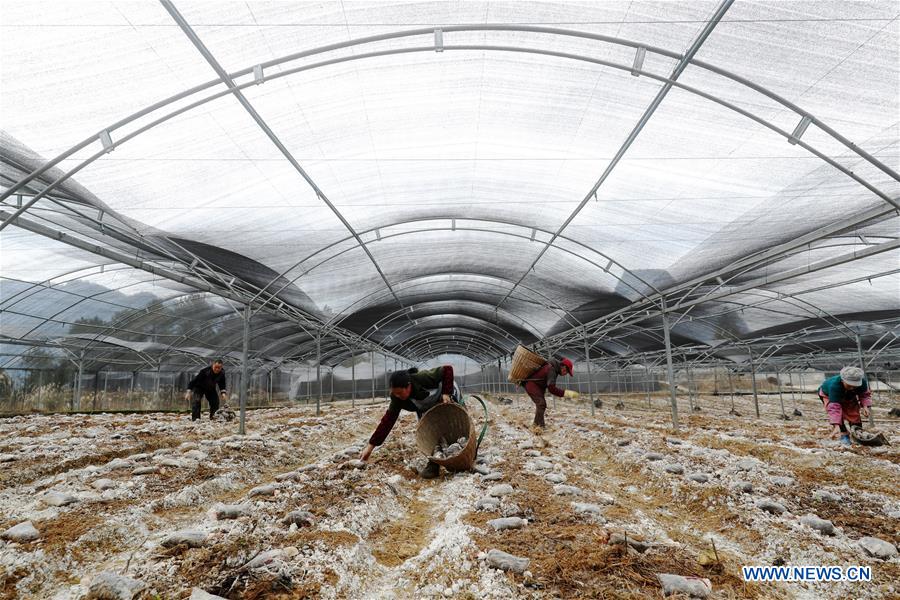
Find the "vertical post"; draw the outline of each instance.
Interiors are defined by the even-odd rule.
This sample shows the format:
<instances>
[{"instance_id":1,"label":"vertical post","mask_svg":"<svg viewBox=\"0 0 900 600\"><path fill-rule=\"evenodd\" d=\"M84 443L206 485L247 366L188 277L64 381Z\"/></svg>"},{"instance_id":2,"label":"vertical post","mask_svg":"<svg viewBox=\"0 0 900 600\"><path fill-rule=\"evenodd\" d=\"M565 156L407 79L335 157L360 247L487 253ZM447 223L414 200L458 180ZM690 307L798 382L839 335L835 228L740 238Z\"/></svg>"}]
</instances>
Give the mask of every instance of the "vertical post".
<instances>
[{"instance_id":1,"label":"vertical post","mask_svg":"<svg viewBox=\"0 0 900 600\"><path fill-rule=\"evenodd\" d=\"M306 381L307 385L306 394L306 405L308 406L310 402L312 395L311 387L312 385L311 368L307 365L306 372Z\"/></svg>"},{"instance_id":2,"label":"vertical post","mask_svg":"<svg viewBox=\"0 0 900 600\"><path fill-rule=\"evenodd\" d=\"M502 387L502 369L501 360L498 356L497 363L498 369L497 392L499 396L502 392L501 385Z\"/></svg>"},{"instance_id":3,"label":"vertical post","mask_svg":"<svg viewBox=\"0 0 900 600\"><path fill-rule=\"evenodd\" d=\"M386 354L384 356L384 382L385 398L387 398L389 394L389 379L388 362L388 358Z\"/></svg>"},{"instance_id":4,"label":"vertical post","mask_svg":"<svg viewBox=\"0 0 900 600\"><path fill-rule=\"evenodd\" d=\"M356 390L355 362L355 357L351 352L351 376L352 380L351 401L352 407L355 408Z\"/></svg>"},{"instance_id":5,"label":"vertical post","mask_svg":"<svg viewBox=\"0 0 900 600\"><path fill-rule=\"evenodd\" d=\"M160 400L160 391L161 367L161 363L157 364L154 398L155 401L158 407L159 406Z\"/></svg>"},{"instance_id":6,"label":"vertical post","mask_svg":"<svg viewBox=\"0 0 900 600\"><path fill-rule=\"evenodd\" d=\"M783 394L781 382L780 377L780 371L776 366L776 377L782 416L786 421L787 417L784 406Z\"/></svg>"},{"instance_id":7,"label":"vertical post","mask_svg":"<svg viewBox=\"0 0 900 600\"><path fill-rule=\"evenodd\" d=\"M748 345L748 352L750 368L750 373L752 389L753 394L756 417L759 418L760 416L757 388L756 381L756 374L753 359L752 351Z\"/></svg>"},{"instance_id":8,"label":"vertical post","mask_svg":"<svg viewBox=\"0 0 900 600\"><path fill-rule=\"evenodd\" d=\"M865 365L864 356L861 343L861 338L858 332L856 334L856 341L858 354L859 366L863 371L864 377L866 367ZM868 422L870 427L874 427L874 412L870 407L869 412ZM871 392L871 384L869 388ZM868 378L866 378L866 379L868 384Z\"/></svg>"},{"instance_id":9,"label":"vertical post","mask_svg":"<svg viewBox=\"0 0 900 600\"><path fill-rule=\"evenodd\" d=\"M38 373L39 384L38 391L38 403L40 408L43 409L42 401L43 389L43 385L42 381L43 379L42 370L39 370Z\"/></svg>"},{"instance_id":10,"label":"vertical post","mask_svg":"<svg viewBox=\"0 0 900 600\"><path fill-rule=\"evenodd\" d=\"M77 375L77 384L75 388L73 399L73 405L70 412L73 412L76 408L80 409L82 386L83 364L83 352L77 364L78 368Z\"/></svg>"},{"instance_id":11,"label":"vertical post","mask_svg":"<svg viewBox=\"0 0 900 600\"><path fill-rule=\"evenodd\" d=\"M462 377L463 375L463 380L462 382L464 390L466 386L467 361L468 359L465 355L464 358L464 363L463 372Z\"/></svg>"},{"instance_id":12,"label":"vertical post","mask_svg":"<svg viewBox=\"0 0 900 600\"><path fill-rule=\"evenodd\" d=\"M803 399L804 384L803 380L802 371L798 373L799 385L799 394L798 394L801 400Z\"/></svg>"},{"instance_id":13,"label":"vertical post","mask_svg":"<svg viewBox=\"0 0 900 600\"><path fill-rule=\"evenodd\" d=\"M316 416L319 416L321 411L322 391L321 368L321 332L318 332L316 338L316 351L317 355L316 362L316 372L317 390L318 392L316 400Z\"/></svg>"},{"instance_id":14,"label":"vertical post","mask_svg":"<svg viewBox=\"0 0 900 600\"><path fill-rule=\"evenodd\" d=\"M137 372L133 371L131 373L131 377L129 393L129 399L131 403L133 403L133 399L135 382L136 373Z\"/></svg>"},{"instance_id":15,"label":"vertical post","mask_svg":"<svg viewBox=\"0 0 900 600\"><path fill-rule=\"evenodd\" d=\"M648 405L648 409L652 409L651 401L650 380L650 373L649 366L645 365L645 388L647 401Z\"/></svg>"},{"instance_id":16,"label":"vertical post","mask_svg":"<svg viewBox=\"0 0 900 600\"><path fill-rule=\"evenodd\" d=\"M663 298L662 305L663 310L662 315L664 334L664 340L666 353L668 381L670 390L671 407L673 428L678 431L677 395L676 397L673 363L672 365L672 358L669 320L665 300Z\"/></svg>"},{"instance_id":17,"label":"vertical post","mask_svg":"<svg viewBox=\"0 0 900 600\"><path fill-rule=\"evenodd\" d=\"M248 374L249 372L249 345L251 310L250 306L246 305L244 310L243 321L243 336L242 359L241 377L239 399L239 434L244 436L245 432L246 409L249 380Z\"/></svg>"},{"instance_id":18,"label":"vertical post","mask_svg":"<svg viewBox=\"0 0 900 600\"><path fill-rule=\"evenodd\" d=\"M330 384L330 402L334 402L335 398L334 393L334 367L331 367L329 372L331 381Z\"/></svg>"},{"instance_id":19,"label":"vertical post","mask_svg":"<svg viewBox=\"0 0 900 600\"><path fill-rule=\"evenodd\" d=\"M375 395L376 391L375 378L375 368L374 364L375 360L375 353L373 349L370 353L371 377L372 401L374 404Z\"/></svg>"},{"instance_id":20,"label":"vertical post","mask_svg":"<svg viewBox=\"0 0 900 600\"><path fill-rule=\"evenodd\" d=\"M584 338L584 344L585 360L588 378L588 389L590 408L591 415L595 416L595 410L591 379L592 375L590 360L588 339L585 331L583 332Z\"/></svg>"},{"instance_id":21,"label":"vertical post","mask_svg":"<svg viewBox=\"0 0 900 600\"><path fill-rule=\"evenodd\" d=\"M732 414L734 411L734 389L731 371L729 369L727 372L730 392L731 410Z\"/></svg>"},{"instance_id":22,"label":"vertical post","mask_svg":"<svg viewBox=\"0 0 900 600\"><path fill-rule=\"evenodd\" d=\"M687 365L687 361L685 361L686 367L685 367L687 378L687 384L689 395L689 403L692 414L695 410L694 403L694 395L692 375L691 369Z\"/></svg>"},{"instance_id":23,"label":"vertical post","mask_svg":"<svg viewBox=\"0 0 900 600\"><path fill-rule=\"evenodd\" d=\"M795 390L793 382L793 377L792 372L789 372L789 385L791 389L791 398L792 402L793 410L796 411L796 403Z\"/></svg>"}]
</instances>

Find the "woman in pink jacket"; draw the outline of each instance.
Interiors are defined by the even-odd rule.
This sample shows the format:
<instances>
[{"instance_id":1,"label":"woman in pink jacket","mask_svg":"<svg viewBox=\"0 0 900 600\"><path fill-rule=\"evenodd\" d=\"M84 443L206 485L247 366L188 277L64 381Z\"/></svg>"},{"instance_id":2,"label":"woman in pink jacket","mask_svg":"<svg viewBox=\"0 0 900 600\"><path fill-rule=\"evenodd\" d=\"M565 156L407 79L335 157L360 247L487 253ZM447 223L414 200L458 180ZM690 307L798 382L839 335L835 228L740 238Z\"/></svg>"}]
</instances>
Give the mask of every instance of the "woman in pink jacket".
<instances>
[{"instance_id":1,"label":"woman in pink jacket","mask_svg":"<svg viewBox=\"0 0 900 600\"><path fill-rule=\"evenodd\" d=\"M848 366L841 369L839 375L826 379L818 389L818 394L824 405L832 428L831 438L837 438L840 434L840 442L845 445L851 445L850 435L844 423L845 419L852 428L862 428L861 416L868 417L871 404L871 393L862 369L858 367Z\"/></svg>"}]
</instances>

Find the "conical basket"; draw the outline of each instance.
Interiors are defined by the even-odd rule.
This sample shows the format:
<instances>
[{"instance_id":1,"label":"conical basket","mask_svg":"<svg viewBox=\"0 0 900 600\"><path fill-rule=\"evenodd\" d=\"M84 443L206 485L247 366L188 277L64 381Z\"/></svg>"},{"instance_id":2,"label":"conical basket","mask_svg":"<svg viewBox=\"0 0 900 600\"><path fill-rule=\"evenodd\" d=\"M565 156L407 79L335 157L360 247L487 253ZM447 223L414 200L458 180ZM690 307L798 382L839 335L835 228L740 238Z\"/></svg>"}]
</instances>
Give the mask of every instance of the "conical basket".
<instances>
[{"instance_id":1,"label":"conical basket","mask_svg":"<svg viewBox=\"0 0 900 600\"><path fill-rule=\"evenodd\" d=\"M518 385L519 384L547 362L544 358L521 345L518 345L513 356L509 373L508 380Z\"/></svg>"},{"instance_id":2,"label":"conical basket","mask_svg":"<svg viewBox=\"0 0 900 600\"><path fill-rule=\"evenodd\" d=\"M462 471L469 470L473 467L477 452L477 445L475 428L469 413L463 406L453 403L442 403L428 410L418 423L416 435L416 441L418 449L433 461L452 471ZM462 452L453 457L442 459L436 459L431 457L433 451L443 437L445 441L451 443L461 437L467 437L467 442Z\"/></svg>"}]
</instances>

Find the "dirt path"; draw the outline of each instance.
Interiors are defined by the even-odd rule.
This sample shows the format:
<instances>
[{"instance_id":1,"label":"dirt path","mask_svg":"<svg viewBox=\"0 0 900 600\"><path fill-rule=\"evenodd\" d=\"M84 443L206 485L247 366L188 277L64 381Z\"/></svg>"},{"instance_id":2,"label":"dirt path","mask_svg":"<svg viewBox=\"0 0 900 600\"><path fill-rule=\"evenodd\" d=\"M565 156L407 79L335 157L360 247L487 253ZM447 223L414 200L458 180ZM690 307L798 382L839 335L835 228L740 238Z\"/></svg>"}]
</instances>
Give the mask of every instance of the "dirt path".
<instances>
[{"instance_id":1,"label":"dirt path","mask_svg":"<svg viewBox=\"0 0 900 600\"><path fill-rule=\"evenodd\" d=\"M494 482L477 473L446 474L430 482L416 477L415 418L406 414L364 470L350 465L380 416L384 406L328 406L318 418L307 407L253 411L247 437L234 436L234 424L193 423L176 415L43 416L0 421L4 452L16 458L3 464L4 479L0 483L0 530L30 519L41 533L40 541L23 543L0 542L0 598L80 599L93 575L107 569L145 583L142 598L187 598L195 586L228 598L640 598L659 595L658 572L709 578L715 598L883 598L899 590L889 587L900 578L900 558L881 562L862 553L857 541L865 535L900 544L898 431L888 430L896 444L879 453L860 447L845 452L821 437L821 422L815 415L789 421L729 416L709 399L699 399L705 413L689 415L681 431L671 432L665 411L600 409L593 418L586 409L560 406L548 413L548 431L536 436L528 427L530 405L491 405L493 420L480 454L482 471L499 474ZM863 584L746 584L740 578L740 566L781 562L790 565L870 565L876 581ZM524 575L489 568L484 555L493 548L531 559ZM834 536L821 535L798 522L808 512L831 521L838 530ZM181 529L200 533L203 544L164 547L163 541ZM497 484L510 484L512 492L486 511L475 508ZM488 521L513 514L527 520L521 529L497 531ZM237 519L216 519L210 509L220 504L240 505L244 512ZM756 505L762 499L777 501L787 509L780 515L767 514ZM75 501L60 507L46 505L51 492L71 495ZM307 510L309 522L290 525L287 514ZM698 561L715 543L716 562L705 566ZM822 491L842 496L838 503L817 499ZM157 467L147 475L133 475L134 468ZM740 483L751 484L752 492L741 492ZM632 543L613 543L618 535Z\"/></svg>"}]
</instances>

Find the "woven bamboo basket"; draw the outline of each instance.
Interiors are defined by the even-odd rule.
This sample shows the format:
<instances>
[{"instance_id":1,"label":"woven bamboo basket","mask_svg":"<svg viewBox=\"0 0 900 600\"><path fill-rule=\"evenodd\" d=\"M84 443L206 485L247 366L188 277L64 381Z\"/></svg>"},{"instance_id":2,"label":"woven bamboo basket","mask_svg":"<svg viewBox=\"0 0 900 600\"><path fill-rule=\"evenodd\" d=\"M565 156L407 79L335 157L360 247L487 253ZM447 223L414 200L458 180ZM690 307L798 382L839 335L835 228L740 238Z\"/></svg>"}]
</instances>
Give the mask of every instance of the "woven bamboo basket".
<instances>
[{"instance_id":1,"label":"woven bamboo basket","mask_svg":"<svg viewBox=\"0 0 900 600\"><path fill-rule=\"evenodd\" d=\"M445 441L452 442L461 437L467 437L467 442L462 452L453 457L442 459L430 458L433 462L437 463L452 471L464 471L469 470L473 467L477 452L476 431L469 413L463 406L453 403L441 403L428 410L418 423L416 435L417 448L424 454L431 457L433 451L443 437Z\"/></svg>"},{"instance_id":2,"label":"woven bamboo basket","mask_svg":"<svg viewBox=\"0 0 900 600\"><path fill-rule=\"evenodd\" d=\"M513 356L508 377L508 381L512 382L518 385L524 380L528 378L533 372L548 362L543 358L522 345L518 345Z\"/></svg>"}]
</instances>

